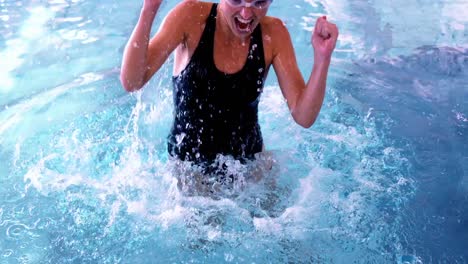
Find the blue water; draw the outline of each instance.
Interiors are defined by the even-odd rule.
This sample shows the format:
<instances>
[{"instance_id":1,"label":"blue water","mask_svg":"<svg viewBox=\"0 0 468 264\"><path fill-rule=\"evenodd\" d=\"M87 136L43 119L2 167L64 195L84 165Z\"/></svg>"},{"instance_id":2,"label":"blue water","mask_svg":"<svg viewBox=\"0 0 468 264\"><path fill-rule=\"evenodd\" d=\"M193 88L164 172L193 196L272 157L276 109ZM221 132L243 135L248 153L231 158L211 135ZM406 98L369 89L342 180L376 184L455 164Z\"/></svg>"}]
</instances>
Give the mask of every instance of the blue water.
<instances>
[{"instance_id":1,"label":"blue water","mask_svg":"<svg viewBox=\"0 0 468 264\"><path fill-rule=\"evenodd\" d=\"M310 129L302 129L293 123L272 70L260 106L260 121L267 149L264 162L273 166L259 182L249 180L248 172L255 164L242 165L231 161L230 169L246 182L217 197L190 197L179 193L166 152L166 138L172 119L171 62L167 63L141 93L125 94L118 80L122 51L138 17L140 5L139 1L31 1L0 1L0 263L391 263L468 263L468 217L468 5L466 1L383 1L307 0L275 1L268 12L283 19L291 33L301 70L308 79L313 60L310 31L317 16L325 14L339 26L341 34L330 71L327 95L317 123ZM153 27L155 32L164 14L179 1L165 1Z\"/></svg>"}]
</instances>

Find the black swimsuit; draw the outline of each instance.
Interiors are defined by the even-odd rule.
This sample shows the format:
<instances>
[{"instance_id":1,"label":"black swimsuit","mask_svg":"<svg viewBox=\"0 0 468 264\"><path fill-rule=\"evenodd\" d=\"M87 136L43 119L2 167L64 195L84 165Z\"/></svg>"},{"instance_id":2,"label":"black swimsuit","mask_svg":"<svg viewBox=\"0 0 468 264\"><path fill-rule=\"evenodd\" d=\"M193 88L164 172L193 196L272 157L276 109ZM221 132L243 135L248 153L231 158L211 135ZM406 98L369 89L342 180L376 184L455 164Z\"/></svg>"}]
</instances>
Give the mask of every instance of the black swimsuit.
<instances>
[{"instance_id":1,"label":"black swimsuit","mask_svg":"<svg viewBox=\"0 0 468 264\"><path fill-rule=\"evenodd\" d=\"M262 151L263 142L258 120L258 106L259 100L267 73L264 56L261 28L257 26L250 38L250 44L248 56L244 67L238 72L234 74L227 74L218 70L214 62L214 41L216 22L217 4L213 4L209 17L199 43L188 65L178 76L173 77L174 93L174 122L168 140L168 150L170 155L186 161L191 161L197 164L208 164L214 161L217 154L230 155L239 160L253 159L254 154Z\"/></svg>"}]
</instances>

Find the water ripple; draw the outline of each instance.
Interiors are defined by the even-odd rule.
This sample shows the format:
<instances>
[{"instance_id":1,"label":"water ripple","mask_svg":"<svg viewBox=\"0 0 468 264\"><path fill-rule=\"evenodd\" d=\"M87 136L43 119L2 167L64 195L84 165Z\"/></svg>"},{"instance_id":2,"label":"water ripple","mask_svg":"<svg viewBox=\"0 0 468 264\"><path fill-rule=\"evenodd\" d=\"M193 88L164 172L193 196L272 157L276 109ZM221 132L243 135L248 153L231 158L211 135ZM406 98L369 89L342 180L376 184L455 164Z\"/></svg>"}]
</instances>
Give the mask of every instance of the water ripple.
<instances>
[{"instance_id":1,"label":"water ripple","mask_svg":"<svg viewBox=\"0 0 468 264\"><path fill-rule=\"evenodd\" d=\"M11 256L14 252L13 250L9 249L5 249L4 251L3 249L2 256L6 258L7 258Z\"/></svg>"},{"instance_id":2,"label":"water ripple","mask_svg":"<svg viewBox=\"0 0 468 264\"><path fill-rule=\"evenodd\" d=\"M13 224L7 228L6 233L7 237L15 240L19 240L24 238L24 234L29 228L29 227L23 224Z\"/></svg>"}]
</instances>

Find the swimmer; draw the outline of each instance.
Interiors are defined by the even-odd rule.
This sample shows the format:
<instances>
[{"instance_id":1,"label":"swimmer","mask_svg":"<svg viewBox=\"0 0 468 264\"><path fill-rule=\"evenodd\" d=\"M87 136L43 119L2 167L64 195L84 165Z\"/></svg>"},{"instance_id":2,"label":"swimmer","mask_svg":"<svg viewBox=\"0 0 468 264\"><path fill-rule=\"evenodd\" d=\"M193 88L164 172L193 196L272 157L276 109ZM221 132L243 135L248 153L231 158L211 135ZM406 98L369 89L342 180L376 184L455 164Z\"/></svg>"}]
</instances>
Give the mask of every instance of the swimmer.
<instances>
[{"instance_id":1,"label":"swimmer","mask_svg":"<svg viewBox=\"0 0 468 264\"><path fill-rule=\"evenodd\" d=\"M309 128L316 120L324 99L327 77L332 55L338 36L337 26L329 22L325 16L318 18L311 39L314 50L314 65L307 84L298 67L290 35L285 25L280 19L266 15L273 0L220 0L219 4L192 0L182 1L168 13L156 34L150 39L151 26L163 0L144 0L139 19L124 51L120 78L123 86L129 93L141 89L166 61L171 53L175 51L173 73L174 120L168 139L168 153L174 158L203 166L206 173L212 173L212 164L219 154L231 156L240 161L253 160L263 149L263 140L258 120L258 104L270 66L274 68L282 93L286 100L294 121L302 127ZM288 5L289 1L279 1L282 5Z\"/></svg>"}]
</instances>

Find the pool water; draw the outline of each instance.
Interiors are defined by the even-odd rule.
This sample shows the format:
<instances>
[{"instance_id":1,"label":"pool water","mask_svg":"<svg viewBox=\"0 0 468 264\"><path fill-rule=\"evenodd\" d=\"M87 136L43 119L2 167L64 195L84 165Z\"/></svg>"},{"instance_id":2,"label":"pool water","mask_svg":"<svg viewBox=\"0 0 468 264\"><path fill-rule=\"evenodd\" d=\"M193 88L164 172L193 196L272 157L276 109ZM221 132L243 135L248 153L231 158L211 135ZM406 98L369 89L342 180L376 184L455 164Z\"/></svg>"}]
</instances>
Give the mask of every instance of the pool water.
<instances>
[{"instance_id":1,"label":"pool water","mask_svg":"<svg viewBox=\"0 0 468 264\"><path fill-rule=\"evenodd\" d=\"M241 181L215 196L189 196L180 192L173 174L174 165L166 153L166 139L172 120L171 60L157 73L141 92L130 94L123 91L118 78L123 49L138 18L141 3L137 1L66 1L0 0L0 263L468 263L468 215L468 6L466 1L384 1L306 0L274 1L268 13L283 19L291 33L301 71L308 78L314 60L309 38L315 19L324 13L340 27L340 35L330 71L326 98L318 120L311 129L303 129L294 124L280 92L274 71L270 73L260 106L260 121L267 151L260 162L271 165L260 180L251 179L249 172L256 164L241 164L225 156L228 167ZM178 1L165 1L155 21L154 32L163 17Z\"/></svg>"}]
</instances>

